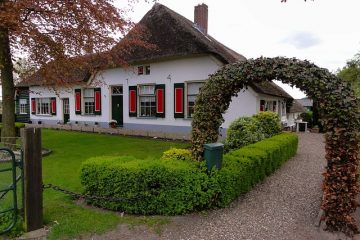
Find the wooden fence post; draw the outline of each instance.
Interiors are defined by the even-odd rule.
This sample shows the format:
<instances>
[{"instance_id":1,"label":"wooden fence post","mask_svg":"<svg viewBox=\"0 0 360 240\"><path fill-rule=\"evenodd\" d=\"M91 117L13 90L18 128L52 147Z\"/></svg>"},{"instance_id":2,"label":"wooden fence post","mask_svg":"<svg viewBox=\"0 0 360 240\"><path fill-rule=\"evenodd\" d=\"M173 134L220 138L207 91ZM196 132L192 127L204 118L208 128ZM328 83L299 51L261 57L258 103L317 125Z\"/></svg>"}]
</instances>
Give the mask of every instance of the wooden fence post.
<instances>
[{"instance_id":1,"label":"wooden fence post","mask_svg":"<svg viewBox=\"0 0 360 240\"><path fill-rule=\"evenodd\" d=\"M39 128L26 128L22 130L24 157L23 161L24 171L24 212L25 228L26 232L27 232L39 229L43 227L43 201L42 172L41 129Z\"/></svg>"}]
</instances>

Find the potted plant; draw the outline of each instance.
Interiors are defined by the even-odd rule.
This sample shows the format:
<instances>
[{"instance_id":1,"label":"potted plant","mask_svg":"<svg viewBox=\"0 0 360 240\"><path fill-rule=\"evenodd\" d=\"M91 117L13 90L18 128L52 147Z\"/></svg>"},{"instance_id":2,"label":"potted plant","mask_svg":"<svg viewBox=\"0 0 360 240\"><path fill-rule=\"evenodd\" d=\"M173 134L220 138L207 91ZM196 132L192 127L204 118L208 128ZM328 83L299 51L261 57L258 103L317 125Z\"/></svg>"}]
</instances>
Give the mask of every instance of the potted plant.
<instances>
[{"instance_id":1,"label":"potted plant","mask_svg":"<svg viewBox=\"0 0 360 240\"><path fill-rule=\"evenodd\" d=\"M109 126L112 128L116 128L117 126L117 121L116 120L113 120L109 121Z\"/></svg>"}]
</instances>

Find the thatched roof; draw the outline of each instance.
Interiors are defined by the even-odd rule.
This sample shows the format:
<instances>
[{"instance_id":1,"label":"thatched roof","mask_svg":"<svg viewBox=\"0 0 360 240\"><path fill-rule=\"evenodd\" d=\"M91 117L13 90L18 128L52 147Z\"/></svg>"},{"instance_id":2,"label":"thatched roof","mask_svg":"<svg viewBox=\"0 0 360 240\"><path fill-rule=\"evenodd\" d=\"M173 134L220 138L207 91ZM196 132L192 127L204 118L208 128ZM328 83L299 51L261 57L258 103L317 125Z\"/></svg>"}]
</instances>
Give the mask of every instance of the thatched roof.
<instances>
[{"instance_id":1,"label":"thatched roof","mask_svg":"<svg viewBox=\"0 0 360 240\"><path fill-rule=\"evenodd\" d=\"M201 32L193 22L184 17L163 5L156 3L152 8L118 45L117 45L109 52L103 54L91 55L82 57L87 64L81 68L70 67L65 74L55 74L62 78L66 75L67 82L76 84L87 81L94 70L114 67L114 61L108 62L106 54L111 55L112 59L120 59L129 64L134 64L144 62L149 62L186 57L206 55L211 54L225 64L246 60L245 57L222 44L209 35ZM291 98L286 92L275 84L267 81L262 83L250 84L256 91L262 93L280 97ZM45 85L52 84L48 81L44 81L44 75L42 69L25 81L21 82L18 86ZM139 45L130 47L125 45L132 38L136 37L139 29L146 32L144 41L155 47L146 47Z\"/></svg>"},{"instance_id":2,"label":"thatched roof","mask_svg":"<svg viewBox=\"0 0 360 240\"><path fill-rule=\"evenodd\" d=\"M213 55L224 63L234 62L240 60L244 60L246 58L220 43L209 35L203 34L196 26L193 22L184 17L163 5L156 3L153 7L141 20L137 25L141 26L149 36L146 40L147 42L156 46L156 49L138 48L133 49L125 58L128 62L154 61L155 60L182 57L186 57L196 55L212 54Z\"/></svg>"},{"instance_id":3,"label":"thatched roof","mask_svg":"<svg viewBox=\"0 0 360 240\"><path fill-rule=\"evenodd\" d=\"M279 86L272 82L266 81L261 81L263 82L256 83L252 83L251 86L256 92L269 95L287 98L288 99L293 99L288 93Z\"/></svg>"},{"instance_id":4,"label":"thatched roof","mask_svg":"<svg viewBox=\"0 0 360 240\"><path fill-rule=\"evenodd\" d=\"M302 106L307 107L312 107L313 105L313 100L307 97L301 99L297 99L297 100Z\"/></svg>"},{"instance_id":5,"label":"thatched roof","mask_svg":"<svg viewBox=\"0 0 360 240\"><path fill-rule=\"evenodd\" d=\"M289 113L301 113L306 112L306 110L302 105L302 104L298 102L298 101L294 99L292 103L292 107L291 105Z\"/></svg>"}]
</instances>

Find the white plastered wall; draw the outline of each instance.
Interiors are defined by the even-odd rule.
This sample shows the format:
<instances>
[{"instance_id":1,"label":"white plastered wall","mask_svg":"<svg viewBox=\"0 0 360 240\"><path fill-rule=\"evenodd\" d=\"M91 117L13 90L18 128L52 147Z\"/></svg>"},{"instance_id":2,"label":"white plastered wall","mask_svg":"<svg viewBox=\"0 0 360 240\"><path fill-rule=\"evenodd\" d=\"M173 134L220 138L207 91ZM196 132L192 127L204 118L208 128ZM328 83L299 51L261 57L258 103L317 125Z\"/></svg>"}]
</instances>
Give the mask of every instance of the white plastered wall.
<instances>
[{"instance_id":1,"label":"white plastered wall","mask_svg":"<svg viewBox=\"0 0 360 240\"><path fill-rule=\"evenodd\" d=\"M42 87L30 87L30 98L47 97L57 97L57 115L53 116L48 115L44 116L31 114L31 120L35 121L42 120L50 121L54 123L63 121L62 98L69 98L70 108L70 121L89 122L107 123L112 119L111 112L111 86L123 86L123 115L124 125L128 124L170 126L176 126L191 127L191 119L174 119L174 83L181 83L191 81L204 81L208 78L209 74L215 73L222 65L217 59L211 56L202 56L200 57L186 58L146 64L140 64L144 66L150 65L151 72L150 75L137 75L137 67L119 68L105 70L98 73L89 84L98 86L101 85L101 115L75 115L75 104L74 89L81 87L76 86L72 89L57 89L57 93L50 89ZM165 118L151 118L129 117L129 86L135 86L141 84L165 84ZM250 89L240 92L237 97L233 97L229 108L224 115L225 122L221 126L226 129L232 121L241 116L250 116L259 111L260 99L271 100L279 100L280 98L273 97L266 95L261 96Z\"/></svg>"}]
</instances>

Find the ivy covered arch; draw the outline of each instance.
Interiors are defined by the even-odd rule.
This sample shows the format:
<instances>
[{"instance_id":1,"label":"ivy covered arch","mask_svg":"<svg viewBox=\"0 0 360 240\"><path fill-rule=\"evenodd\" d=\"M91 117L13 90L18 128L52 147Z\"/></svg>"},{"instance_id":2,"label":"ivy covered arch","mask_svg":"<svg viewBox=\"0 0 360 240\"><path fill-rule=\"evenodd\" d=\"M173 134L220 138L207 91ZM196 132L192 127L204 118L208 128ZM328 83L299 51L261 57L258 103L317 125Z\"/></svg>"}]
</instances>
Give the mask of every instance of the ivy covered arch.
<instances>
[{"instance_id":1,"label":"ivy covered arch","mask_svg":"<svg viewBox=\"0 0 360 240\"><path fill-rule=\"evenodd\" d=\"M327 165L323 185L324 196L322 206L325 213L325 219L328 230L333 231L341 231L349 235L359 232L355 220L351 215L356 209L355 197L359 188L357 182L358 174L357 170L359 162L359 130L360 124L359 99L355 95L349 83L343 81L327 70L319 67L307 61L303 61L293 58L278 57L274 58L263 58L252 59L227 65L211 76L202 88L197 98L192 125L192 152L194 157L200 161L203 150L203 144L217 141L219 128L224 121L222 115L228 108L232 97L245 88L252 82L269 81L276 79L296 87L307 93L308 96L318 103L320 119L323 123L326 134L326 155Z\"/></svg>"}]
</instances>

